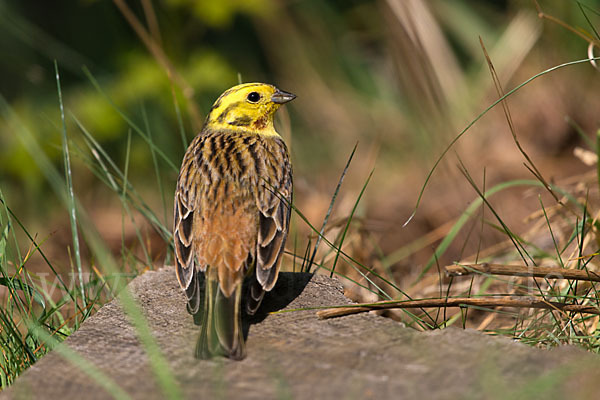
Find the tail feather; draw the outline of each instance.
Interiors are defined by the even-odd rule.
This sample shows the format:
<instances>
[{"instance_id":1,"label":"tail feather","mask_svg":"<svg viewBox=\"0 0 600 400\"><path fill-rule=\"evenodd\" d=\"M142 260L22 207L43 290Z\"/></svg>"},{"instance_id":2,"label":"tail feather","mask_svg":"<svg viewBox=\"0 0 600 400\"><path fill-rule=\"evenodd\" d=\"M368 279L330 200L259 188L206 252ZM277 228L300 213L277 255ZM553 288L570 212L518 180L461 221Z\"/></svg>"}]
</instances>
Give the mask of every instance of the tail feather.
<instances>
[{"instance_id":1,"label":"tail feather","mask_svg":"<svg viewBox=\"0 0 600 400\"><path fill-rule=\"evenodd\" d=\"M196 357L202 359L207 359L217 356L223 356L241 361L245 356L245 345L242 327L241 310L242 284L238 284L234 291L230 297L226 297L219 287L219 282L215 279L208 279L207 277L206 282L201 331L197 344L196 351Z\"/></svg>"},{"instance_id":2,"label":"tail feather","mask_svg":"<svg viewBox=\"0 0 600 400\"><path fill-rule=\"evenodd\" d=\"M185 290L188 300L187 311L195 317L199 312L201 305L202 296L201 289L202 278L201 273L195 272L192 277L190 284Z\"/></svg>"},{"instance_id":3,"label":"tail feather","mask_svg":"<svg viewBox=\"0 0 600 400\"><path fill-rule=\"evenodd\" d=\"M260 306L265 295L265 291L259 281L253 276L249 283L246 299L246 313L249 315L254 315Z\"/></svg>"}]
</instances>

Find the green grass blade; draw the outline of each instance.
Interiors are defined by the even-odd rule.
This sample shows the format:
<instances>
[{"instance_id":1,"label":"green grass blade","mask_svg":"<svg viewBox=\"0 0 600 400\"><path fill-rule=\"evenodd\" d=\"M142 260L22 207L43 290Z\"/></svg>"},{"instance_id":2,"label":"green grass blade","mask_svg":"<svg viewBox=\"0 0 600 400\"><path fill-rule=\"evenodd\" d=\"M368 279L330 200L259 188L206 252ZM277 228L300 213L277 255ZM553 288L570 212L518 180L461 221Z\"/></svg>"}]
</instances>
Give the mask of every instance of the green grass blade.
<instances>
[{"instance_id":1,"label":"green grass blade","mask_svg":"<svg viewBox=\"0 0 600 400\"><path fill-rule=\"evenodd\" d=\"M66 183L68 207L71 228L73 247L75 254L75 259L79 281L80 294L84 309L87 307L84 289L84 285L79 238L77 224L77 214L73 189L72 174L67 134L67 130L64 111L64 107L61 88L59 71L57 62L54 61L55 73L62 126L62 137L63 157Z\"/></svg>"},{"instance_id":2,"label":"green grass blade","mask_svg":"<svg viewBox=\"0 0 600 400\"><path fill-rule=\"evenodd\" d=\"M434 172L437 168L439 164L453 146L470 128L494 107L519 90L534 80L542 76L560 69L574 65L585 63L589 62L590 59L582 59L560 64L545 70L532 76L506 93L495 101L482 112L473 120L457 135L453 139L444 150L440 156L436 160L433 166L429 171L419 193L415 206L412 213L404 224L405 227L416 214L423 196L425 190ZM594 60L600 60L600 57L595 57Z\"/></svg>"},{"instance_id":3,"label":"green grass blade","mask_svg":"<svg viewBox=\"0 0 600 400\"><path fill-rule=\"evenodd\" d=\"M360 201L369 182L375 170L372 170L368 177L359 194L354 204L350 215L344 228L338 247L341 250L344 241L350 225L353 217ZM330 277L332 277L336 267L339 257L340 253L339 249L336 255L334 261L331 271Z\"/></svg>"},{"instance_id":4,"label":"green grass blade","mask_svg":"<svg viewBox=\"0 0 600 400\"><path fill-rule=\"evenodd\" d=\"M464 225L472 216L476 214L476 210L483 202L482 197L477 197L461 215L451 229L438 246L413 284L413 285L423 277L435 262L435 260L440 258L445 252L456 237ZM508 188L520 186L531 186L544 187L538 180L516 180L499 184L491 188L485 194L486 199L499 192Z\"/></svg>"},{"instance_id":5,"label":"green grass blade","mask_svg":"<svg viewBox=\"0 0 600 400\"><path fill-rule=\"evenodd\" d=\"M91 144L88 146L92 152L96 151L99 156L93 155L97 161L101 158L106 161L118 178L123 181L123 185L128 189L122 192L128 201L147 219L150 224L156 231L167 243L171 243L171 230L161 223L159 219L148 205L142 199L133 186L129 184L125 176L113 160L79 120L73 115L71 115L73 119L80 129L84 136ZM92 163L88 162L88 166L96 172L103 172L96 175L102 180L110 183L109 186L113 191L119 193L119 188L113 178L113 174L109 173L107 167L102 167L97 170L93 169Z\"/></svg>"},{"instance_id":6,"label":"green grass blade","mask_svg":"<svg viewBox=\"0 0 600 400\"><path fill-rule=\"evenodd\" d=\"M165 162L173 171L177 172L179 169L175 165L166 155L160 148L155 145L145 132L134 123L124 112L120 110L112 100L106 93L102 88L95 78L88 69L84 67L83 71L97 91L101 94L119 115L126 121L128 125L144 139L148 144Z\"/></svg>"},{"instance_id":7,"label":"green grass blade","mask_svg":"<svg viewBox=\"0 0 600 400\"><path fill-rule=\"evenodd\" d=\"M175 93L175 89L171 81L171 90L172 98L176 114L179 131L181 138L184 152L188 146L187 138L181 112L177 98Z\"/></svg>"},{"instance_id":8,"label":"green grass blade","mask_svg":"<svg viewBox=\"0 0 600 400\"><path fill-rule=\"evenodd\" d=\"M150 362L150 366L165 397L174 399L182 397L178 386L166 360L151 335L143 314L131 296L127 291L122 291L123 308L134 324L140 340L148 354ZM63 203L68 208L68 197L61 188L65 188L65 183L59 173L40 146L23 124L17 124L16 131L35 161L38 165ZM119 269L114 261L110 252L104 244L84 208L79 206L75 197L76 207L78 207L81 232L89 245L93 255L108 274L119 274ZM0 110L7 120L12 121L18 120L5 100L0 94ZM119 290L118 286L115 290Z\"/></svg>"},{"instance_id":9,"label":"green grass blade","mask_svg":"<svg viewBox=\"0 0 600 400\"><path fill-rule=\"evenodd\" d=\"M159 146L154 145L152 134L145 107L142 107L142 113L146 131L148 135L149 140L153 145L149 146L153 162L158 189L161 197L162 203L164 221L165 227L167 223L167 209L165 193L162 183L156 152L155 153L154 148Z\"/></svg>"},{"instance_id":10,"label":"green grass blade","mask_svg":"<svg viewBox=\"0 0 600 400\"><path fill-rule=\"evenodd\" d=\"M354 147L342 172L333 195L331 199L329 207L324 219L319 235L316 240L312 255L310 260L308 264L308 273L312 267L315 257L327 224L340 189L345 176L358 146L358 141Z\"/></svg>"}]
</instances>

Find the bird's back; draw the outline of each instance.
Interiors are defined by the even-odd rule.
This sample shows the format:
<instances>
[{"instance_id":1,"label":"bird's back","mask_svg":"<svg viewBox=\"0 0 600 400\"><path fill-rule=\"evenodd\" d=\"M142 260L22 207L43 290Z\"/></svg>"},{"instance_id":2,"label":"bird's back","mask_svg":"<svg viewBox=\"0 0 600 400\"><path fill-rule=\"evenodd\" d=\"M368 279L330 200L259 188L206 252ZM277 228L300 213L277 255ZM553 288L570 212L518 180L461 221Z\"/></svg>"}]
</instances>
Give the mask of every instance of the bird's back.
<instances>
[{"instance_id":1,"label":"bird's back","mask_svg":"<svg viewBox=\"0 0 600 400\"><path fill-rule=\"evenodd\" d=\"M235 132L209 130L196 137L185 154L178 182L179 192L187 208L193 209L193 239L192 250L196 258L196 268L204 272L208 266L214 266L208 274L215 274L225 295L230 296L236 284L240 283L256 259L257 243L261 226L261 210L267 214L279 208L282 196L291 197L291 169L287 149L282 140L277 137L264 138L252 133L242 134ZM278 228L277 221L262 228L264 234L269 235L273 233L264 231Z\"/></svg>"}]
</instances>

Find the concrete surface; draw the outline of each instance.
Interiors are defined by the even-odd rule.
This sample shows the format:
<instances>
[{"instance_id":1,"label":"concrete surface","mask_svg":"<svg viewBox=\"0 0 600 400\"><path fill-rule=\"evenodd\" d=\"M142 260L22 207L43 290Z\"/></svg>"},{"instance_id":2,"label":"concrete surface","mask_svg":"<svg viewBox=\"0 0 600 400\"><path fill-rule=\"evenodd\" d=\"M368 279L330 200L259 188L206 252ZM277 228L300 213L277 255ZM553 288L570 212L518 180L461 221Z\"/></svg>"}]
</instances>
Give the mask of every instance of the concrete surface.
<instances>
[{"instance_id":1,"label":"concrete surface","mask_svg":"<svg viewBox=\"0 0 600 400\"><path fill-rule=\"evenodd\" d=\"M600 393L600 358L570 346L549 351L531 348L504 338L490 337L471 330L451 329L422 333L404 327L395 321L369 313L319 321L313 310L266 315L267 311L284 308L291 309L348 303L337 280L318 275L282 273L275 289L265 299L261 315L250 325L247 343L248 358L239 362L222 359L200 361L192 357L198 330L185 310L185 298L178 286L173 267L145 273L130 283L129 288L140 303L153 333L175 376L185 398L194 399L472 399L592 399ZM148 364L148 358L126 316L116 300L105 305L61 345L77 351L115 381L132 399L165 399ZM0 393L0 398L64 399L69 398L103 399L112 397L93 379L54 350L19 377L11 388Z\"/></svg>"}]
</instances>

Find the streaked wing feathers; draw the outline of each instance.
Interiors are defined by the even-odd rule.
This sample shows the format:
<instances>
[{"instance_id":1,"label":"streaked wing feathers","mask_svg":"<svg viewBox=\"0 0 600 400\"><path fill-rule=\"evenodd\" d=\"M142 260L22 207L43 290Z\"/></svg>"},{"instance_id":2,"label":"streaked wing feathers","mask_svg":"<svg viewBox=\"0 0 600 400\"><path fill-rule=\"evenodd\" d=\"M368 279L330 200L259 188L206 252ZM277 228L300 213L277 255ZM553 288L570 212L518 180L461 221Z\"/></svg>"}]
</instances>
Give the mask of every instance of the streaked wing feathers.
<instances>
[{"instance_id":1,"label":"streaked wing feathers","mask_svg":"<svg viewBox=\"0 0 600 400\"><path fill-rule=\"evenodd\" d=\"M289 226L289 222L291 209L290 207L292 196L292 184L291 167L285 162L285 171L281 182L279 182L279 188L271 197L271 204L267 205L264 204L260 205L259 232L257 244L257 253L256 276L258 281L265 291L270 291L275 284L281 264L281 260ZM271 188L265 188L265 190L274 190Z\"/></svg>"},{"instance_id":2,"label":"streaked wing feathers","mask_svg":"<svg viewBox=\"0 0 600 400\"><path fill-rule=\"evenodd\" d=\"M180 285L185 292L188 299L188 303L187 310L192 314L197 313L201 305L200 285L201 279L195 269L195 260L193 240L193 222L195 210L189 203L189 188L184 188L178 183L178 189L175 195L174 216L174 241L176 268L176 274Z\"/></svg>"},{"instance_id":3,"label":"streaked wing feathers","mask_svg":"<svg viewBox=\"0 0 600 400\"><path fill-rule=\"evenodd\" d=\"M182 288L187 291L190 285L194 271L193 261L192 230L193 212L183 203L180 192L175 195L174 220L174 239L175 255L177 267L177 277Z\"/></svg>"}]
</instances>

